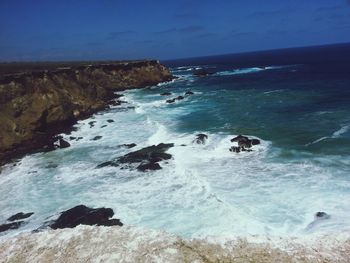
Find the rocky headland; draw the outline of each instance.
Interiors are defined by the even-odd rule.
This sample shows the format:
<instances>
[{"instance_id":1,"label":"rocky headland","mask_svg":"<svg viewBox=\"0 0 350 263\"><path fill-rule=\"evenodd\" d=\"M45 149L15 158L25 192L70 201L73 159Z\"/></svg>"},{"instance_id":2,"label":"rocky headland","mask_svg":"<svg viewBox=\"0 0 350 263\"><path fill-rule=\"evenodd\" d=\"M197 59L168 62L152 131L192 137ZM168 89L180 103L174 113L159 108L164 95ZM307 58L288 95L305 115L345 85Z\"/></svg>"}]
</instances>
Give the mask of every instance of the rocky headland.
<instances>
[{"instance_id":1,"label":"rocky headland","mask_svg":"<svg viewBox=\"0 0 350 263\"><path fill-rule=\"evenodd\" d=\"M0 65L0 165L12 159L27 153L32 153L38 150L50 150L54 148L54 141L60 139L53 136L68 129L79 119L85 118L98 111L106 108L110 105L121 103L117 100L119 96L116 92L121 90L146 87L174 79L168 69L155 60L147 60L143 61L77 63L6 63Z\"/></svg>"}]
</instances>

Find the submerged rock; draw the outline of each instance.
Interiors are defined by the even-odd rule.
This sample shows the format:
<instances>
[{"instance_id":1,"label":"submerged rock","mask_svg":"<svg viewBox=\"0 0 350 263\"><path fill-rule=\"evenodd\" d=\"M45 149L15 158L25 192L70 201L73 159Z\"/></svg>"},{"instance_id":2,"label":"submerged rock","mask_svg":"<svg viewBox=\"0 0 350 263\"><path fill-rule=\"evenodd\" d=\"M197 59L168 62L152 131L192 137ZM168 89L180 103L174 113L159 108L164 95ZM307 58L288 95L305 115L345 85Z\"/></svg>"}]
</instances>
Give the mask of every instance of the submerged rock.
<instances>
[{"instance_id":1,"label":"submerged rock","mask_svg":"<svg viewBox=\"0 0 350 263\"><path fill-rule=\"evenodd\" d=\"M91 121L88 123L90 126L90 128L94 127L94 123L95 125L96 121Z\"/></svg>"},{"instance_id":2,"label":"submerged rock","mask_svg":"<svg viewBox=\"0 0 350 263\"><path fill-rule=\"evenodd\" d=\"M321 220L330 219L331 216L325 212L318 212L314 215L314 219L317 220Z\"/></svg>"},{"instance_id":3,"label":"submerged rock","mask_svg":"<svg viewBox=\"0 0 350 263\"><path fill-rule=\"evenodd\" d=\"M173 94L170 92L165 92L160 94L162 96L169 96Z\"/></svg>"},{"instance_id":4,"label":"submerged rock","mask_svg":"<svg viewBox=\"0 0 350 263\"><path fill-rule=\"evenodd\" d=\"M27 213L20 212L20 213L15 214L8 218L7 221L11 221L9 222L16 221L21 219L25 219L28 218L34 214L33 212Z\"/></svg>"},{"instance_id":5,"label":"submerged rock","mask_svg":"<svg viewBox=\"0 0 350 263\"><path fill-rule=\"evenodd\" d=\"M115 214L111 208L97 208L95 209L87 207L83 205L79 205L68 210L61 213L57 220L49 226L53 229L71 228L75 227L79 225L86 225L111 226L116 225L121 226L123 225L119 219L109 219Z\"/></svg>"},{"instance_id":6,"label":"submerged rock","mask_svg":"<svg viewBox=\"0 0 350 263\"><path fill-rule=\"evenodd\" d=\"M213 72L210 72L204 69L200 69L193 72L194 77L195 76L202 77L214 74Z\"/></svg>"},{"instance_id":7,"label":"submerged rock","mask_svg":"<svg viewBox=\"0 0 350 263\"><path fill-rule=\"evenodd\" d=\"M195 94L191 91L187 91L185 94L185 96L193 95Z\"/></svg>"},{"instance_id":8,"label":"submerged rock","mask_svg":"<svg viewBox=\"0 0 350 263\"><path fill-rule=\"evenodd\" d=\"M107 122L109 123L113 123L115 121L112 119L108 119Z\"/></svg>"},{"instance_id":9,"label":"submerged rock","mask_svg":"<svg viewBox=\"0 0 350 263\"><path fill-rule=\"evenodd\" d=\"M132 144L123 144L118 146L120 147L124 147L129 148L129 149L134 147L137 146L135 143L130 143Z\"/></svg>"},{"instance_id":10,"label":"submerged rock","mask_svg":"<svg viewBox=\"0 0 350 263\"><path fill-rule=\"evenodd\" d=\"M175 99L178 100L183 100L185 98L183 96L179 96Z\"/></svg>"},{"instance_id":11,"label":"submerged rock","mask_svg":"<svg viewBox=\"0 0 350 263\"><path fill-rule=\"evenodd\" d=\"M175 101L175 99L170 99L165 101L167 102L165 103L174 103Z\"/></svg>"},{"instance_id":12,"label":"submerged rock","mask_svg":"<svg viewBox=\"0 0 350 263\"><path fill-rule=\"evenodd\" d=\"M194 140L197 144L205 144L206 140L208 139L208 135L204 134L199 134L195 135L198 137Z\"/></svg>"},{"instance_id":13,"label":"submerged rock","mask_svg":"<svg viewBox=\"0 0 350 263\"><path fill-rule=\"evenodd\" d=\"M23 221L19 221L15 222L6 224L0 225L0 232L4 232L8 230L18 229L22 224L23 223L25 222Z\"/></svg>"},{"instance_id":14,"label":"submerged rock","mask_svg":"<svg viewBox=\"0 0 350 263\"><path fill-rule=\"evenodd\" d=\"M99 140L103 137L101 136L95 136L95 137L90 140L92 140L97 141L95 140Z\"/></svg>"}]
</instances>

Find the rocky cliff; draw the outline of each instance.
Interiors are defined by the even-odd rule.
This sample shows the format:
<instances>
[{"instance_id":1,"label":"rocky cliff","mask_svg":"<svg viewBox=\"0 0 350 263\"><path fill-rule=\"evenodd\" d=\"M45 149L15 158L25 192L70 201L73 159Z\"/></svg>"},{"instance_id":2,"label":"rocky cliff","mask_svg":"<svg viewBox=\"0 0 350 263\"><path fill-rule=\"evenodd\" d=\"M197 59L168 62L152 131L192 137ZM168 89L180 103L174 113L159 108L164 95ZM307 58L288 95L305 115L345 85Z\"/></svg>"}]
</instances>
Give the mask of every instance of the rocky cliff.
<instances>
[{"instance_id":1,"label":"rocky cliff","mask_svg":"<svg viewBox=\"0 0 350 263\"><path fill-rule=\"evenodd\" d=\"M30 70L21 70L14 72L13 67L8 71L1 69L0 84L0 165L10 159L46 146L53 134L60 132L66 127L70 127L78 118L82 118L108 106L115 97L116 91L134 88L139 88L170 80L173 78L169 70L157 61L135 61L130 62L90 63L74 63L60 64L56 67L51 63L47 70L44 66Z\"/></svg>"}]
</instances>

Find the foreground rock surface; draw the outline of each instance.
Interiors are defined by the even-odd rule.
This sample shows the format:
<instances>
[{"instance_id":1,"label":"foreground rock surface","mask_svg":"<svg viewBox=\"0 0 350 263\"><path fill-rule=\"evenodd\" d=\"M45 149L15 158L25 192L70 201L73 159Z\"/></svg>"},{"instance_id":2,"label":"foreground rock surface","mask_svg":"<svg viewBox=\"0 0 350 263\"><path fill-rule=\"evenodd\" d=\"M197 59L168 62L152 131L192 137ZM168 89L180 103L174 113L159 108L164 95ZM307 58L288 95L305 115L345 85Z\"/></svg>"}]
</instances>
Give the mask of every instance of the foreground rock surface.
<instances>
[{"instance_id":1,"label":"foreground rock surface","mask_svg":"<svg viewBox=\"0 0 350 263\"><path fill-rule=\"evenodd\" d=\"M53 230L32 234L24 234L0 242L0 259L4 262L54 262L58 263L83 262L140 262L144 263L153 262L170 262L174 263L191 262L205 263L218 262L237 262L241 263L252 262L266 263L275 262L291 263L302 262L350 262L350 246L349 233L336 233L331 236L317 236L307 239L271 237L262 240L258 238L250 240L243 239L227 240L221 244L204 240L187 240L162 231L146 230L141 228L128 226L117 227L79 226L73 229L65 229Z\"/></svg>"},{"instance_id":2,"label":"foreground rock surface","mask_svg":"<svg viewBox=\"0 0 350 263\"><path fill-rule=\"evenodd\" d=\"M133 88L139 88L173 79L170 71L157 61L134 61L132 62L88 63L70 63L66 64L48 63L0 64L0 165L10 159L38 149L50 143L52 134L62 132L73 124L77 119L86 117L95 112L104 109L116 98L121 97L115 91ZM53 147L47 147L48 151Z\"/></svg>"}]
</instances>

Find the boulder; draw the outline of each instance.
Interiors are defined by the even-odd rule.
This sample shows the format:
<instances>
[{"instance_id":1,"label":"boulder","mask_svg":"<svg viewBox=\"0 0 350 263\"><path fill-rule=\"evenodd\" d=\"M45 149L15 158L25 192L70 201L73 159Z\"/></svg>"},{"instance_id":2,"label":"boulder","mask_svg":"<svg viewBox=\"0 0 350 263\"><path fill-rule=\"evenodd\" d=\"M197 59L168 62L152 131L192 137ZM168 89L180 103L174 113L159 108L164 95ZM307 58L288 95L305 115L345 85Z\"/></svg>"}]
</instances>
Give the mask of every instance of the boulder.
<instances>
[{"instance_id":1,"label":"boulder","mask_svg":"<svg viewBox=\"0 0 350 263\"><path fill-rule=\"evenodd\" d=\"M144 164L140 164L137 168L137 170L144 172L147 170L158 170L162 169L160 165L156 162L151 162Z\"/></svg>"},{"instance_id":2,"label":"boulder","mask_svg":"<svg viewBox=\"0 0 350 263\"><path fill-rule=\"evenodd\" d=\"M53 229L71 228L75 227L79 225L87 225L110 226L114 225L123 226L119 219L110 219L115 214L111 208L97 208L95 209L87 207L83 205L79 205L68 210L61 213L57 220L55 220L52 224L48 225Z\"/></svg>"},{"instance_id":3,"label":"boulder","mask_svg":"<svg viewBox=\"0 0 350 263\"><path fill-rule=\"evenodd\" d=\"M208 135L204 134L197 134L196 137L197 137L194 141L198 144L205 144L205 142L208 138Z\"/></svg>"},{"instance_id":4,"label":"boulder","mask_svg":"<svg viewBox=\"0 0 350 263\"><path fill-rule=\"evenodd\" d=\"M187 91L185 94L185 96L188 96L193 95L195 94L191 91Z\"/></svg>"},{"instance_id":5,"label":"boulder","mask_svg":"<svg viewBox=\"0 0 350 263\"><path fill-rule=\"evenodd\" d=\"M317 220L323 220L330 219L331 216L325 212L317 212L316 214L315 212L314 219Z\"/></svg>"},{"instance_id":6,"label":"boulder","mask_svg":"<svg viewBox=\"0 0 350 263\"><path fill-rule=\"evenodd\" d=\"M229 140L232 142L237 142L238 146L233 146L229 149L231 152L235 152L238 153L242 151L246 151L249 152L253 151L249 148L252 148L253 145L257 145L260 144L260 140L256 139L249 139L247 136L239 135Z\"/></svg>"},{"instance_id":7,"label":"boulder","mask_svg":"<svg viewBox=\"0 0 350 263\"><path fill-rule=\"evenodd\" d=\"M63 138L59 139L59 148L66 148L70 147L70 143L69 143L63 139L61 139Z\"/></svg>"},{"instance_id":8,"label":"boulder","mask_svg":"<svg viewBox=\"0 0 350 263\"><path fill-rule=\"evenodd\" d=\"M21 219L25 219L28 218L34 214L33 212L27 213L20 212L20 213L15 214L8 218L7 221L11 221L9 222L16 221Z\"/></svg>"},{"instance_id":9,"label":"boulder","mask_svg":"<svg viewBox=\"0 0 350 263\"><path fill-rule=\"evenodd\" d=\"M185 98L183 96L179 96L175 99L178 100L183 100Z\"/></svg>"},{"instance_id":10,"label":"boulder","mask_svg":"<svg viewBox=\"0 0 350 263\"><path fill-rule=\"evenodd\" d=\"M115 121L112 119L108 119L107 122L109 123L113 123Z\"/></svg>"},{"instance_id":11,"label":"boulder","mask_svg":"<svg viewBox=\"0 0 350 263\"><path fill-rule=\"evenodd\" d=\"M174 103L175 101L175 99L170 99L165 101L167 102L165 103Z\"/></svg>"}]
</instances>

